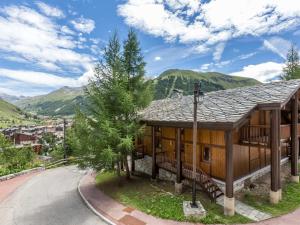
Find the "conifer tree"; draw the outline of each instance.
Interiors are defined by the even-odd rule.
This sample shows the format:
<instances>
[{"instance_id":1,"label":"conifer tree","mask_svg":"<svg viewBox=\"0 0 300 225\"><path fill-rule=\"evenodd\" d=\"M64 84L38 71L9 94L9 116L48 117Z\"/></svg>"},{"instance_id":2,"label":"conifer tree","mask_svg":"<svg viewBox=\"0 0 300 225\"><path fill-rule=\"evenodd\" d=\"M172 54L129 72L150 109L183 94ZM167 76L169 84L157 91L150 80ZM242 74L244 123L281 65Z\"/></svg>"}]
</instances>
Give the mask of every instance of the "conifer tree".
<instances>
[{"instance_id":1,"label":"conifer tree","mask_svg":"<svg viewBox=\"0 0 300 225\"><path fill-rule=\"evenodd\" d=\"M140 130L140 126L138 120L138 111L148 105L152 98L151 82L145 80L144 75L144 70L145 64L137 38L135 33L131 30L124 44L122 53L120 42L116 33L111 38L104 51L103 61L98 64L95 69L95 77L90 81L86 90L86 94L89 104L88 114L79 111L76 115L74 126L74 135L77 139L72 146L81 158L82 156L81 166L85 167L89 166L99 170L104 168L112 170L116 168L119 175L120 174L121 162L125 164L127 178L131 177L127 160L127 156L131 154L134 148L133 140Z\"/></svg>"},{"instance_id":2,"label":"conifer tree","mask_svg":"<svg viewBox=\"0 0 300 225\"><path fill-rule=\"evenodd\" d=\"M283 73L282 79L287 80L295 79L299 79L300 77L300 71L299 56L295 45L291 45L291 46L287 54L287 60L285 68L283 69L284 75Z\"/></svg>"}]
</instances>

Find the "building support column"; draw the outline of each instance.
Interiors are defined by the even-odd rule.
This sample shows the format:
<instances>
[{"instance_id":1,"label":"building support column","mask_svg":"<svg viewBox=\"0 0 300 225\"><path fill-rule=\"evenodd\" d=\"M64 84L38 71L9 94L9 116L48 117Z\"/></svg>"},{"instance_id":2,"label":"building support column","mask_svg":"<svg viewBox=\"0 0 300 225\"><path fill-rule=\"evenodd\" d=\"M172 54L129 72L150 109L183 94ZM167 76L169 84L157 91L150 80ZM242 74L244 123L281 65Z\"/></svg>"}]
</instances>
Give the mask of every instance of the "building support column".
<instances>
[{"instance_id":1,"label":"building support column","mask_svg":"<svg viewBox=\"0 0 300 225\"><path fill-rule=\"evenodd\" d=\"M291 119L292 117L291 124L291 148L292 146L291 153L291 180L294 182L299 183L298 164L299 153L298 138L297 131L298 133L298 95L297 92L292 100L291 109Z\"/></svg>"},{"instance_id":2,"label":"building support column","mask_svg":"<svg viewBox=\"0 0 300 225\"><path fill-rule=\"evenodd\" d=\"M177 194L181 194L182 192L183 185L182 182L182 167L181 150L181 128L177 128L176 131L176 166L176 178L175 187L175 191Z\"/></svg>"},{"instance_id":3,"label":"building support column","mask_svg":"<svg viewBox=\"0 0 300 225\"><path fill-rule=\"evenodd\" d=\"M157 172L156 157L156 141L155 126L152 126L152 179L156 179Z\"/></svg>"},{"instance_id":4,"label":"building support column","mask_svg":"<svg viewBox=\"0 0 300 225\"><path fill-rule=\"evenodd\" d=\"M231 216L235 215L235 206L234 189L233 184L234 180L233 167L233 150L232 131L230 130L226 131L225 132L225 142L226 146L225 153L226 176L225 178L226 182L226 186L224 200L224 215Z\"/></svg>"},{"instance_id":5,"label":"building support column","mask_svg":"<svg viewBox=\"0 0 300 225\"><path fill-rule=\"evenodd\" d=\"M280 165L280 161L281 157L280 150L280 109L275 109L271 111L271 186L270 197L270 201L272 204L276 204L281 200L281 196Z\"/></svg>"}]
</instances>

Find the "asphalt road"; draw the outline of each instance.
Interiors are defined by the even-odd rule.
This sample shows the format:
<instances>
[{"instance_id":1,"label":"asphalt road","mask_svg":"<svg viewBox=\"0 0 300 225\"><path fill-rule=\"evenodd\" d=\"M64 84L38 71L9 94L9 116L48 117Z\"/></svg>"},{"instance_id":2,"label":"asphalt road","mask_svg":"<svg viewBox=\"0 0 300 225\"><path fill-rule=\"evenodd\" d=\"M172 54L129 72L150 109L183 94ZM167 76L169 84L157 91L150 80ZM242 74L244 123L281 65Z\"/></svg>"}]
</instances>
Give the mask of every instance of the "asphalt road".
<instances>
[{"instance_id":1,"label":"asphalt road","mask_svg":"<svg viewBox=\"0 0 300 225\"><path fill-rule=\"evenodd\" d=\"M77 191L77 185L84 172L79 170L74 166L70 166L68 167L62 167L45 171L37 175L32 178L19 188L0 204L0 225L104 225L105 223L88 209L81 199Z\"/></svg>"}]
</instances>

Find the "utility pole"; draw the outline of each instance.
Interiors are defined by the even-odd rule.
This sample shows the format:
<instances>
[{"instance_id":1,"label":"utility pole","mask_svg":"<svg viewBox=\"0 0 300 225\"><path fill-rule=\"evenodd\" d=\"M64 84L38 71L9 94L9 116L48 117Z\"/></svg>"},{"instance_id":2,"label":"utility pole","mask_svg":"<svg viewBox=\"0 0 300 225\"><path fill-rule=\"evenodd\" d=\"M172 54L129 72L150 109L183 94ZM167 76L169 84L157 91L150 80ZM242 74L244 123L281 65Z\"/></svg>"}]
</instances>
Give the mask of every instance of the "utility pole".
<instances>
[{"instance_id":1,"label":"utility pole","mask_svg":"<svg viewBox=\"0 0 300 225\"><path fill-rule=\"evenodd\" d=\"M66 131L66 120L64 117L63 122L63 142L64 154L64 158L65 160L67 156L66 153L66 145L65 141Z\"/></svg>"},{"instance_id":2,"label":"utility pole","mask_svg":"<svg viewBox=\"0 0 300 225\"><path fill-rule=\"evenodd\" d=\"M192 189L192 200L191 207L194 208L198 208L198 206L196 203L196 159L197 153L196 155L197 145L197 107L199 102L200 104L203 100L203 93L201 90L201 83L199 83L195 82L194 87L194 107L193 118L194 116L193 123L193 171L192 176L193 180Z\"/></svg>"}]
</instances>

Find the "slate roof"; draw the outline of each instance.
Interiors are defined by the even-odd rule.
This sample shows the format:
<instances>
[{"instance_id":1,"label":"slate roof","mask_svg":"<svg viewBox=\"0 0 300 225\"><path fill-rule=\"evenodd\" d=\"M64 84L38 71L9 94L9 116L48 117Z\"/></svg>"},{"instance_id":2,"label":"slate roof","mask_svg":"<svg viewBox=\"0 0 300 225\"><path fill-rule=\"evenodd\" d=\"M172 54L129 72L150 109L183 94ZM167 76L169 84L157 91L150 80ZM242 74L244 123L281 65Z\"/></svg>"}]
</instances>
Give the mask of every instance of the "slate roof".
<instances>
[{"instance_id":1,"label":"slate roof","mask_svg":"<svg viewBox=\"0 0 300 225\"><path fill-rule=\"evenodd\" d=\"M269 83L255 86L230 89L206 93L205 94L202 105L198 105L197 117L199 123L235 123L242 119L246 115L257 106L263 104L268 104L277 103L282 104L289 100L290 98L300 86L300 79L294 80ZM146 109L141 112L141 121L178 122L193 122L193 95L189 96L183 96L176 98L169 98L153 101Z\"/></svg>"}]
</instances>

